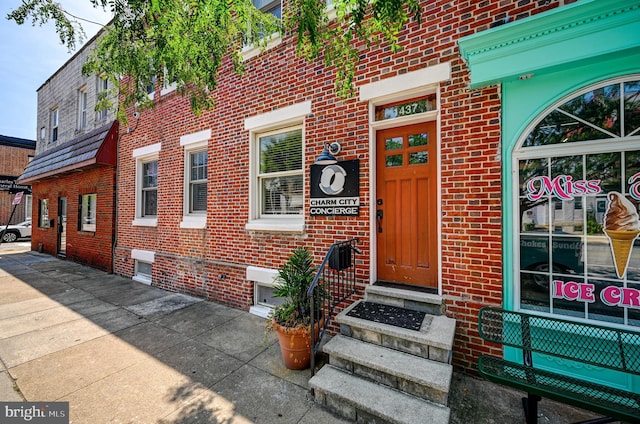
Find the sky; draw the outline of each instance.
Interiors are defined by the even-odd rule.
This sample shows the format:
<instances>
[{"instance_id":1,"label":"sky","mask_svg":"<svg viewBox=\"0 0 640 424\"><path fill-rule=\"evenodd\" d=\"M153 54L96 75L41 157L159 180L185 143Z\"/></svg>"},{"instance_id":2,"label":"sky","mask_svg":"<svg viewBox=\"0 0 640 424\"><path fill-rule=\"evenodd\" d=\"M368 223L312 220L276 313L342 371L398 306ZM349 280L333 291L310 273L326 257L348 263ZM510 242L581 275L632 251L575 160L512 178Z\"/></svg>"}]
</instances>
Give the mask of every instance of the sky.
<instances>
[{"instance_id":1,"label":"sky","mask_svg":"<svg viewBox=\"0 0 640 424\"><path fill-rule=\"evenodd\" d=\"M37 134L37 89L74 54L61 44L54 26L50 23L42 27L32 26L30 20L21 26L6 19L7 14L19 6L22 0L1 0L0 5L0 75L0 91L2 95L0 103L0 135L36 140ZM90 0L58 0L65 10L76 16L105 24L111 19L111 14L99 8L93 8ZM87 41L98 32L100 26L82 21Z\"/></svg>"}]
</instances>

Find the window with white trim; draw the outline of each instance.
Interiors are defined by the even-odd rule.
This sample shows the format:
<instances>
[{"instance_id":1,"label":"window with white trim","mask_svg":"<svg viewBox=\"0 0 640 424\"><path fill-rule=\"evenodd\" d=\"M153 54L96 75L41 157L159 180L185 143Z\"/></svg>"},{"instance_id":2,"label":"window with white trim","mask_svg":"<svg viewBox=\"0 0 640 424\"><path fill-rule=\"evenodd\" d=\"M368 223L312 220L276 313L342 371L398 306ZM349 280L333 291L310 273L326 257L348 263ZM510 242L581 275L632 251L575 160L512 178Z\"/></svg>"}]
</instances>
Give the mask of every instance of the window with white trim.
<instances>
[{"instance_id":1,"label":"window with white trim","mask_svg":"<svg viewBox=\"0 0 640 424\"><path fill-rule=\"evenodd\" d=\"M157 226L158 198L158 183L159 163L158 159L161 148L161 142L151 145L139 148L133 151L133 157L136 163L135 218L131 225L138 226Z\"/></svg>"},{"instance_id":2,"label":"window with white trim","mask_svg":"<svg viewBox=\"0 0 640 424\"><path fill-rule=\"evenodd\" d=\"M282 17L282 7L281 0L252 0L253 5L259 10L264 13L268 13L273 15L279 19L283 18Z\"/></svg>"},{"instance_id":3,"label":"window with white trim","mask_svg":"<svg viewBox=\"0 0 640 424\"><path fill-rule=\"evenodd\" d=\"M516 279L516 304L522 309L595 321L640 327L640 222L638 212L640 201L640 80L634 77L610 81L586 88L558 104L538 119L523 139L520 147L513 153L514 165L518 171L515 175L514 209L518 211L514 226L519 252Z\"/></svg>"},{"instance_id":4,"label":"window with white trim","mask_svg":"<svg viewBox=\"0 0 640 424\"><path fill-rule=\"evenodd\" d=\"M134 273L132 279L139 282L150 285L152 283L152 272L153 264L155 261L155 252L146 250L136 249L132 249L131 253L131 257L134 261Z\"/></svg>"},{"instance_id":5,"label":"window with white trim","mask_svg":"<svg viewBox=\"0 0 640 424\"><path fill-rule=\"evenodd\" d=\"M161 95L165 95L171 93L171 92L176 90L177 86L177 76L171 76L165 71L162 80L162 84Z\"/></svg>"},{"instance_id":6,"label":"window with white trim","mask_svg":"<svg viewBox=\"0 0 640 424\"><path fill-rule=\"evenodd\" d=\"M303 233L304 226L304 118L311 113L312 105L311 101L305 101L251 117L245 119L245 129L249 130L250 146L249 218L245 228L250 231L283 232Z\"/></svg>"},{"instance_id":7,"label":"window with white trim","mask_svg":"<svg viewBox=\"0 0 640 424\"><path fill-rule=\"evenodd\" d=\"M96 230L96 217L97 197L96 193L81 195L80 200L80 222L79 229L80 231L95 232Z\"/></svg>"},{"instance_id":8,"label":"window with white trim","mask_svg":"<svg viewBox=\"0 0 640 424\"><path fill-rule=\"evenodd\" d=\"M96 103L103 101L108 95L108 79L102 75L98 75L96 82L97 86L96 93ZM107 118L108 112L108 108L100 108L96 113L96 120L102 120Z\"/></svg>"},{"instance_id":9,"label":"window with white trim","mask_svg":"<svg viewBox=\"0 0 640 424\"><path fill-rule=\"evenodd\" d=\"M58 108L55 108L50 111L50 125L51 131L50 129L51 138L50 142L56 142L58 139L59 114L59 112Z\"/></svg>"},{"instance_id":10,"label":"window with white trim","mask_svg":"<svg viewBox=\"0 0 640 424\"><path fill-rule=\"evenodd\" d=\"M256 149L259 154L257 180L260 218L276 218L297 217L303 214L303 171L302 126L298 126L256 135Z\"/></svg>"},{"instance_id":11,"label":"window with white trim","mask_svg":"<svg viewBox=\"0 0 640 424\"><path fill-rule=\"evenodd\" d=\"M156 76L152 76L149 84L145 87L148 97L152 100L154 99L156 88L157 82L157 78Z\"/></svg>"},{"instance_id":12,"label":"window with white trim","mask_svg":"<svg viewBox=\"0 0 640 424\"><path fill-rule=\"evenodd\" d=\"M158 159L153 160L142 161L142 165L141 210L141 217L157 217L157 194L158 186L157 188L158 176Z\"/></svg>"},{"instance_id":13,"label":"window with white trim","mask_svg":"<svg viewBox=\"0 0 640 424\"><path fill-rule=\"evenodd\" d=\"M187 193L188 199L186 203L188 204L188 214L205 214L207 209L207 149L192 151L188 152L188 189Z\"/></svg>"},{"instance_id":14,"label":"window with white trim","mask_svg":"<svg viewBox=\"0 0 640 424\"><path fill-rule=\"evenodd\" d=\"M254 6L263 13L268 13L274 15L277 19L282 19L282 4L281 0L252 0ZM248 60L260 54L262 50L257 44L256 39L250 39L248 33L245 38L245 47L243 48L242 55L244 60ZM278 45L283 41L279 33L271 34L267 37L268 41L266 48L269 49ZM265 37L261 30L260 32L259 38Z\"/></svg>"},{"instance_id":15,"label":"window with white trim","mask_svg":"<svg viewBox=\"0 0 640 424\"><path fill-rule=\"evenodd\" d=\"M84 130L87 126L88 101L88 95L87 90L85 86L78 90L78 130Z\"/></svg>"},{"instance_id":16,"label":"window with white trim","mask_svg":"<svg viewBox=\"0 0 640 424\"><path fill-rule=\"evenodd\" d=\"M181 137L180 142L184 149L184 164L185 168L184 177L184 213L180 228L206 228L206 223L208 180L208 141L211 137L211 130L206 130L187 135Z\"/></svg>"},{"instance_id":17,"label":"window with white trim","mask_svg":"<svg viewBox=\"0 0 640 424\"><path fill-rule=\"evenodd\" d=\"M151 284L152 280L152 264L150 263L139 260L135 260L135 267L134 276L136 281L142 282L147 284Z\"/></svg>"}]
</instances>

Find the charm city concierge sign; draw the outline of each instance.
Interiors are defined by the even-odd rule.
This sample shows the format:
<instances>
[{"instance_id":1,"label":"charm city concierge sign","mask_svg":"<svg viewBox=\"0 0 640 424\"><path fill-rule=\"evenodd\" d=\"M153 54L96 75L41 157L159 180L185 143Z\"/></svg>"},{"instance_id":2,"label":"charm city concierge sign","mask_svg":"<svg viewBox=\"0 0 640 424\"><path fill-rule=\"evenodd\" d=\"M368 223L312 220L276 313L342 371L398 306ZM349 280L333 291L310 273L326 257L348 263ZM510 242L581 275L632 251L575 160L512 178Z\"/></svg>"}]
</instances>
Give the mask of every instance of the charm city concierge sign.
<instances>
[{"instance_id":1,"label":"charm city concierge sign","mask_svg":"<svg viewBox=\"0 0 640 424\"><path fill-rule=\"evenodd\" d=\"M342 161L335 164L327 165L311 165L310 188L310 197L309 204L310 215L319 215L326 216L330 215L345 216L358 216L360 203L359 196L359 159L354 160Z\"/></svg>"}]
</instances>

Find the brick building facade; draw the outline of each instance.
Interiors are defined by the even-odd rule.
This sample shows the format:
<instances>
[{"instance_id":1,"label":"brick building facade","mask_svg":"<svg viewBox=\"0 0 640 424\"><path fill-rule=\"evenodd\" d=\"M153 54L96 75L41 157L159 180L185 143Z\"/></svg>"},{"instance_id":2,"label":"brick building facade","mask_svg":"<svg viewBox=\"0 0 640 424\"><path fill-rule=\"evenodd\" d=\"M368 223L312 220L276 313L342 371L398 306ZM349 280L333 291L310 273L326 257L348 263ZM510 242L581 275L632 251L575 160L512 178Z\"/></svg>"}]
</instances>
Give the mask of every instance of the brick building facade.
<instances>
[{"instance_id":1,"label":"brick building facade","mask_svg":"<svg viewBox=\"0 0 640 424\"><path fill-rule=\"evenodd\" d=\"M111 272L112 268L112 250L115 233L115 185L116 151L119 127L113 110L96 110L96 104L102 96L111 95L109 82L100 75L84 76L80 70L93 46L98 34L71 58L38 89L38 135L36 155L21 175L20 182L33 184L33 214L32 249L59 256Z\"/></svg>"},{"instance_id":2,"label":"brick building facade","mask_svg":"<svg viewBox=\"0 0 640 424\"><path fill-rule=\"evenodd\" d=\"M225 303L264 316L274 301L270 292L273 276L294 247L308 246L319 264L332 242L356 238L362 251L357 260L358 298L370 287L384 282L395 292L419 291L438 299L447 316L457 320L453 364L472 371L480 352L504 353L480 340L476 331L478 311L485 304L637 329L640 321L633 295L640 289L640 247L638 242L622 268L602 228L614 191L637 207L640 194L640 107L636 100L640 89L640 42L637 38L640 6L636 0L516 2L495 1L423 2L422 23L409 22L398 40L404 48L395 54L385 45L362 50L354 98L340 100L333 91L334 70L297 58L291 35L272 40L267 51L245 51L246 76L236 76L228 60L220 71L213 110L194 117L187 101L161 82L153 94L156 108L145 111L127 110L130 128L123 130L118 148L116 239L113 260L114 271L144 283ZM588 284L594 295L594 302L569 297L563 287ZM324 148L337 157L337 163L317 163ZM614 305L606 293L629 293ZM640 389L638 378L624 382L631 391ZM571 373L565 362L547 367ZM602 373L597 377L612 384L616 377Z\"/></svg>"},{"instance_id":3,"label":"brick building facade","mask_svg":"<svg viewBox=\"0 0 640 424\"><path fill-rule=\"evenodd\" d=\"M503 18L520 19L556 8L559 2L435 2L423 2L422 23L409 22L399 38L403 49L394 55L385 45L364 51L355 81L359 91L354 99L338 99L333 90L334 71L296 57L294 40L287 35L267 51L246 60L247 76L236 76L228 60L220 73L214 109L196 117L190 112L188 102L173 92L155 91L156 109L142 112L138 120L128 111L133 132L122 135L118 176L118 237L115 252L115 273L136 277L141 266L140 279L169 290L184 292L247 309L265 300L255 297L263 276L267 281L295 246L309 246L319 263L333 242L357 237L363 253L358 260L358 276L361 290L378 279L376 213L376 164L385 148L376 147L376 133L417 124L417 134L428 133L428 159L438 183L437 190L429 192L429 202L439 206L427 210L433 223L429 249L435 249L427 288L441 297L448 315L458 319L454 364L471 369L481 343L473 330L480 306L502 303L502 240L500 131L501 109L499 86L469 89L469 71L456 46L460 37L487 30ZM325 144L336 141L343 147L337 162L359 160L359 214L355 216L326 216L309 214L310 170ZM301 175L300 204L279 215L265 210L268 178L262 179L259 151L266 151L270 135L301 131L302 164L287 175ZM189 162L191 153L204 151L208 160L206 208L196 214L189 210ZM157 209L144 213L142 182L145 165L156 169ZM419 112L402 114L394 105L417 105ZM394 119L376 119L377 110L396 114ZM383 223L390 222L393 212L385 209Z\"/></svg>"}]
</instances>

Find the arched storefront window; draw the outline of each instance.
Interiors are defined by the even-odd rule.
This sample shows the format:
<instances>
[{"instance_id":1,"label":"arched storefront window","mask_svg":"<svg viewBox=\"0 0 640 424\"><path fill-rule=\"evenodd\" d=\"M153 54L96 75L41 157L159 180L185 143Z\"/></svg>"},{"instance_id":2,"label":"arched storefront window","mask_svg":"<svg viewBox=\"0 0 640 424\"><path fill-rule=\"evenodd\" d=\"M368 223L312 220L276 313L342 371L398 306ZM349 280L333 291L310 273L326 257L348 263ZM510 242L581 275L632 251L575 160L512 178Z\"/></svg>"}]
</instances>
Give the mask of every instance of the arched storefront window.
<instances>
[{"instance_id":1,"label":"arched storefront window","mask_svg":"<svg viewBox=\"0 0 640 424\"><path fill-rule=\"evenodd\" d=\"M597 321L640 327L640 220L638 216L640 201L640 75L608 81L585 89L557 104L538 119L523 136L518 148L513 152L516 191L514 208L519 214L514 230L520 248L517 256L515 302L520 309Z\"/></svg>"}]
</instances>

